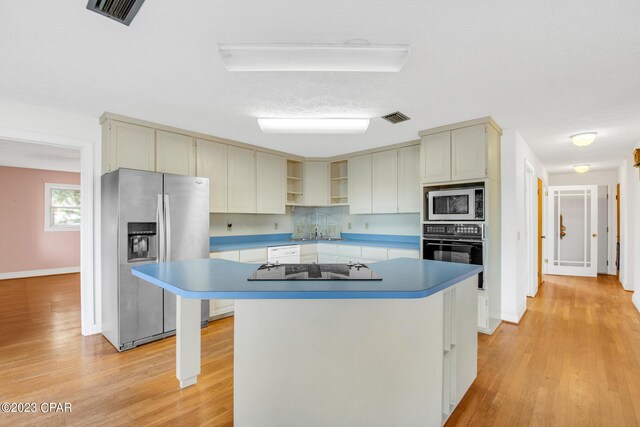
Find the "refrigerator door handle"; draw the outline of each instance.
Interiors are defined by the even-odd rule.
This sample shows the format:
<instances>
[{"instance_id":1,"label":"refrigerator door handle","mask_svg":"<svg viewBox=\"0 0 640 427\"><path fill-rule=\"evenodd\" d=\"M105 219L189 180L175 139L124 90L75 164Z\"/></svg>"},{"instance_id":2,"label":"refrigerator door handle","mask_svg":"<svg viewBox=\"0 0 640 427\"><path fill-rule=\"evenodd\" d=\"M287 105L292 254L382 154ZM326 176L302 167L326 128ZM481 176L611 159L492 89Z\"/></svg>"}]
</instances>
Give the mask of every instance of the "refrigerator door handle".
<instances>
[{"instance_id":1,"label":"refrigerator door handle","mask_svg":"<svg viewBox=\"0 0 640 427\"><path fill-rule=\"evenodd\" d=\"M169 195L165 195L164 205L165 213L165 230L166 234L165 243L165 261L170 261L171 247L171 228Z\"/></svg>"},{"instance_id":2,"label":"refrigerator door handle","mask_svg":"<svg viewBox=\"0 0 640 427\"><path fill-rule=\"evenodd\" d=\"M158 235L158 251L157 262L165 262L165 225L163 209L163 195L159 194L157 197L157 213Z\"/></svg>"}]
</instances>

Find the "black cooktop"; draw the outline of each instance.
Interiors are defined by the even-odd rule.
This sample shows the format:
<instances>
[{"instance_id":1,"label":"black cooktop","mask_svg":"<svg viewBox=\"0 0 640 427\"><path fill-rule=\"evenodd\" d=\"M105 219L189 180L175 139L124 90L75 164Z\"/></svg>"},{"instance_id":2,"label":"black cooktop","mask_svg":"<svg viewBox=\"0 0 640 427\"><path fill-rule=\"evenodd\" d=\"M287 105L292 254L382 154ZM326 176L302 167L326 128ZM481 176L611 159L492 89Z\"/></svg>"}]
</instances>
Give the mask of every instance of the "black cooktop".
<instances>
[{"instance_id":1,"label":"black cooktop","mask_svg":"<svg viewBox=\"0 0 640 427\"><path fill-rule=\"evenodd\" d=\"M365 265L360 263L338 264L263 264L247 279L250 281L270 281L293 280L310 280L314 281L321 280L382 280L382 277L379 276Z\"/></svg>"}]
</instances>

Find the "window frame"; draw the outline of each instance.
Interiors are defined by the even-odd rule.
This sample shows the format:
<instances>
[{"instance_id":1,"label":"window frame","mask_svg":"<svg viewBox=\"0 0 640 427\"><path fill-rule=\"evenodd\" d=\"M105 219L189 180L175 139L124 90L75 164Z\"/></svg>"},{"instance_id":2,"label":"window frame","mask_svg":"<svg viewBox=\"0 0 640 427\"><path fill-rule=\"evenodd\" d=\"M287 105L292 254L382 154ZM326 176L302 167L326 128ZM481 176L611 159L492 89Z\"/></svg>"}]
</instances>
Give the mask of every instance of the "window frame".
<instances>
[{"instance_id":1,"label":"window frame","mask_svg":"<svg viewBox=\"0 0 640 427\"><path fill-rule=\"evenodd\" d=\"M76 190L81 191L81 185L72 184L45 183L44 192L44 231L80 231L80 224L76 225L56 225L51 222L51 190L57 189L68 190ZM81 210L81 205L77 207Z\"/></svg>"}]
</instances>

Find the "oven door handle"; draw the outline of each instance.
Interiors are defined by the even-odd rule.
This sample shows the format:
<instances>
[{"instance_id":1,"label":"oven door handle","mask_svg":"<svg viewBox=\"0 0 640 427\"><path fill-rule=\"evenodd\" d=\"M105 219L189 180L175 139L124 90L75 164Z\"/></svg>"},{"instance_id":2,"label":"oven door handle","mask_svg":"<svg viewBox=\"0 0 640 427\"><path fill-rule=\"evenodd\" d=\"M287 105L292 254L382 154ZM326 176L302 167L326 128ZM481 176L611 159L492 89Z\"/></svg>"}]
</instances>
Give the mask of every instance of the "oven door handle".
<instances>
[{"instance_id":1,"label":"oven door handle","mask_svg":"<svg viewBox=\"0 0 640 427\"><path fill-rule=\"evenodd\" d=\"M460 244L440 243L427 243L427 246L441 246L460 247L471 247L475 245L469 244Z\"/></svg>"}]
</instances>

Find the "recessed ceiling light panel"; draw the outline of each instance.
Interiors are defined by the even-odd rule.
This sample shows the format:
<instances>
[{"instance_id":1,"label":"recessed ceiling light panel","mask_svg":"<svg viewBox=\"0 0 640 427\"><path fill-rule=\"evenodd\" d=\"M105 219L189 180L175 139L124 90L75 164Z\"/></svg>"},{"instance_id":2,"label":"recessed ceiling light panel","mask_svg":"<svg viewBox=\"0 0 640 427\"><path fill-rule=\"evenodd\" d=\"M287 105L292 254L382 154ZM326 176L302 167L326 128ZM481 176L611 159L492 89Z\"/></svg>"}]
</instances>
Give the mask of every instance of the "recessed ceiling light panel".
<instances>
[{"instance_id":1,"label":"recessed ceiling light panel","mask_svg":"<svg viewBox=\"0 0 640 427\"><path fill-rule=\"evenodd\" d=\"M580 173L578 174L583 174L589 171L590 167L590 165L576 165L574 166L573 167L575 172Z\"/></svg>"},{"instance_id":2,"label":"recessed ceiling light panel","mask_svg":"<svg viewBox=\"0 0 640 427\"><path fill-rule=\"evenodd\" d=\"M265 133L313 134L359 134L363 133L367 130L369 123L369 118L259 118L258 123L261 129Z\"/></svg>"},{"instance_id":3,"label":"recessed ceiling light panel","mask_svg":"<svg viewBox=\"0 0 640 427\"><path fill-rule=\"evenodd\" d=\"M275 71L372 72L397 72L401 70L405 63L409 53L409 45L378 45L356 44L218 44L218 50L225 67L230 71Z\"/></svg>"},{"instance_id":4,"label":"recessed ceiling light panel","mask_svg":"<svg viewBox=\"0 0 640 427\"><path fill-rule=\"evenodd\" d=\"M594 142L595 138L596 140L597 133L593 132L588 132L586 133L582 133L574 135L570 137L573 144L579 147L582 147L587 146Z\"/></svg>"}]
</instances>

